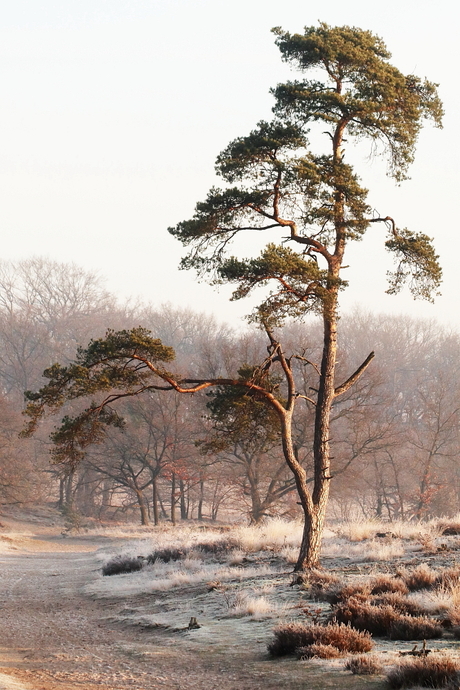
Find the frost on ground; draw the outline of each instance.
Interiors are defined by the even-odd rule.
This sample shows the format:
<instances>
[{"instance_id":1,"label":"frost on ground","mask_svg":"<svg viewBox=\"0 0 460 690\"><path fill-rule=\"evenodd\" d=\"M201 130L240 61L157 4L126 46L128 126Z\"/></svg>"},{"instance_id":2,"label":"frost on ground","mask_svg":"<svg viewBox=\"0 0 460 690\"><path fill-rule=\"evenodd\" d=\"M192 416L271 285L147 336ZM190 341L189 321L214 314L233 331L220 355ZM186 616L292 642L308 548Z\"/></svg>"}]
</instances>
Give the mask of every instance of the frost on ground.
<instances>
[{"instance_id":1,"label":"frost on ground","mask_svg":"<svg viewBox=\"0 0 460 690\"><path fill-rule=\"evenodd\" d=\"M142 690L153 688L239 689L308 687L313 690L330 687L356 688L356 679L345 667L346 659L269 659L266 648L276 626L294 623L323 622L331 612L330 602L313 595L311 584L293 577L292 568L301 533L301 525L277 520L255 528L166 527L143 529L90 530L62 538L58 526L13 525L4 534L10 547L0 555L0 578L3 626L0 671L34 690L121 689L132 687ZM389 525L376 523L331 525L324 538L322 586L334 589L336 581L355 589L379 575L400 573L410 585L432 580L436 587L412 590L404 596L427 615L449 618L460 625L460 599L459 570L455 566L460 537L443 535L439 523ZM397 661L399 652L413 649L411 642L379 639L373 653L381 667L388 668ZM139 571L103 577L102 568L113 559L132 559L143 563ZM447 636L429 642L431 648L453 655L458 643ZM366 688L384 688L384 678L380 676L359 679Z\"/></svg>"}]
</instances>

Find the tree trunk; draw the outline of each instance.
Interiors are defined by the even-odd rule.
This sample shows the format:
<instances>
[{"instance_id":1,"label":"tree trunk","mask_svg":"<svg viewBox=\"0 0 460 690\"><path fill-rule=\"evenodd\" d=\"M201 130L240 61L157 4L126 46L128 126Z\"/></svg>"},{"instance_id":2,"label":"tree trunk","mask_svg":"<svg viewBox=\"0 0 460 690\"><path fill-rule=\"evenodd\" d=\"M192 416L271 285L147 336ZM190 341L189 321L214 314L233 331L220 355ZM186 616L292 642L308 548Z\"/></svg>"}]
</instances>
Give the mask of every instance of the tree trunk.
<instances>
[{"instance_id":1,"label":"tree trunk","mask_svg":"<svg viewBox=\"0 0 460 690\"><path fill-rule=\"evenodd\" d=\"M155 527L159 525L159 515L158 500L157 483L157 479L155 476L152 481L152 504L154 523Z\"/></svg>"},{"instance_id":2,"label":"tree trunk","mask_svg":"<svg viewBox=\"0 0 460 690\"><path fill-rule=\"evenodd\" d=\"M134 490L138 503L140 512L141 520L141 526L145 526L149 525L148 510L147 504L143 493L140 489L134 488Z\"/></svg>"},{"instance_id":3,"label":"tree trunk","mask_svg":"<svg viewBox=\"0 0 460 690\"><path fill-rule=\"evenodd\" d=\"M301 571L319 566L322 535L324 527L330 484L330 462L329 439L331 406L335 395L335 369L337 349L337 326L336 311L337 295L336 290L331 289L324 311L324 339L320 378L316 409L313 451L314 451L314 481L312 494L309 493L305 469L299 463L292 440L292 416L293 406L281 415L283 452L287 463L293 473L304 516L304 527L299 556L294 571Z\"/></svg>"},{"instance_id":4,"label":"tree trunk","mask_svg":"<svg viewBox=\"0 0 460 690\"><path fill-rule=\"evenodd\" d=\"M197 517L199 521L203 521L203 514L204 492L204 481L200 479L200 489L198 505L198 512Z\"/></svg>"},{"instance_id":5,"label":"tree trunk","mask_svg":"<svg viewBox=\"0 0 460 690\"><path fill-rule=\"evenodd\" d=\"M180 500L180 506L181 520L188 520L188 507L186 501L186 493L185 484L182 478L179 480Z\"/></svg>"},{"instance_id":6,"label":"tree trunk","mask_svg":"<svg viewBox=\"0 0 460 690\"><path fill-rule=\"evenodd\" d=\"M160 506L162 519L167 520L168 516L168 514L162 499L157 485L157 495L159 506Z\"/></svg>"},{"instance_id":7,"label":"tree trunk","mask_svg":"<svg viewBox=\"0 0 460 690\"><path fill-rule=\"evenodd\" d=\"M176 491L176 475L173 471L171 481L171 521L173 525L176 525L176 495L175 497Z\"/></svg>"},{"instance_id":8,"label":"tree trunk","mask_svg":"<svg viewBox=\"0 0 460 690\"><path fill-rule=\"evenodd\" d=\"M73 495L73 483L75 472L71 471L65 478L65 507L68 509L72 509L74 496Z\"/></svg>"},{"instance_id":9,"label":"tree trunk","mask_svg":"<svg viewBox=\"0 0 460 690\"><path fill-rule=\"evenodd\" d=\"M64 507L65 503L65 478L61 477L59 480L59 498L58 507L61 511Z\"/></svg>"},{"instance_id":10,"label":"tree trunk","mask_svg":"<svg viewBox=\"0 0 460 690\"><path fill-rule=\"evenodd\" d=\"M110 507L111 503L111 484L109 479L105 479L103 482L102 495L102 509L104 510L109 507Z\"/></svg>"}]
</instances>

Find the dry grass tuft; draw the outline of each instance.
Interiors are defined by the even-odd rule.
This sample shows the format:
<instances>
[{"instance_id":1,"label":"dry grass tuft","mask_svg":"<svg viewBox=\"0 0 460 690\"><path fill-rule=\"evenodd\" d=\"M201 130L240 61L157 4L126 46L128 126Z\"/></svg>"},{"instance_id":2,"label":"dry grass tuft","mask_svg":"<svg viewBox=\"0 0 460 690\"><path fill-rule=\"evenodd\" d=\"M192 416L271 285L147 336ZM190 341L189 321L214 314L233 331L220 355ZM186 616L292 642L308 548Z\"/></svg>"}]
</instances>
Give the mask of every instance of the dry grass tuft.
<instances>
[{"instance_id":1,"label":"dry grass tuft","mask_svg":"<svg viewBox=\"0 0 460 690\"><path fill-rule=\"evenodd\" d=\"M453 588L456 586L460 585L460 566L454 566L440 571L437 575L436 580L436 585L442 587L449 587Z\"/></svg>"},{"instance_id":2,"label":"dry grass tuft","mask_svg":"<svg viewBox=\"0 0 460 690\"><path fill-rule=\"evenodd\" d=\"M345 669L351 671L355 675L376 675L382 673L383 668L379 661L371 656L355 656L348 660L345 665Z\"/></svg>"},{"instance_id":3,"label":"dry grass tuft","mask_svg":"<svg viewBox=\"0 0 460 690\"><path fill-rule=\"evenodd\" d=\"M349 540L354 542L358 542L373 538L379 530L381 525L375 521L365 520L359 521L351 521L341 525L340 529L338 532L340 536L343 536Z\"/></svg>"},{"instance_id":4,"label":"dry grass tuft","mask_svg":"<svg viewBox=\"0 0 460 690\"><path fill-rule=\"evenodd\" d=\"M256 620L260 620L271 617L279 613L279 607L275 604L271 602L264 596L256 597L251 597L245 594L241 594L235 601L233 606L230 611L231 615L238 616L249 616Z\"/></svg>"},{"instance_id":5,"label":"dry grass tuft","mask_svg":"<svg viewBox=\"0 0 460 690\"><path fill-rule=\"evenodd\" d=\"M315 624L309 625L304 625L297 623L289 623L278 627L274 631L274 640L268 644L268 650L271 656L277 657L296 653L296 649L316 644L331 645L342 652L355 653L362 653L370 651L374 647L369 633L358 631L349 626L340 624L329 624L325 626Z\"/></svg>"},{"instance_id":6,"label":"dry grass tuft","mask_svg":"<svg viewBox=\"0 0 460 690\"><path fill-rule=\"evenodd\" d=\"M403 662L389 672L387 678L389 687L395 690L417 686L431 688L442 688L458 681L458 674L459 668L457 662L447 655L438 654L425 657L416 658L412 660Z\"/></svg>"}]
</instances>

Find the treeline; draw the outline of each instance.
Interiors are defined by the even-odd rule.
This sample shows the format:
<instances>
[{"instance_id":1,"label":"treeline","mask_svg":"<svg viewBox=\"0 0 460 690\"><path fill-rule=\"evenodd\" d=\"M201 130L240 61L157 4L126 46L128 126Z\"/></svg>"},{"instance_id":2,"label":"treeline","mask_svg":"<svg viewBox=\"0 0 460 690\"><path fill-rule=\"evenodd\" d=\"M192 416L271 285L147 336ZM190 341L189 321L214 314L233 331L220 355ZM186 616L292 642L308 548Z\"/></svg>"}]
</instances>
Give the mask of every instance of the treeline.
<instances>
[{"instance_id":1,"label":"treeline","mask_svg":"<svg viewBox=\"0 0 460 690\"><path fill-rule=\"evenodd\" d=\"M48 420L34 440L19 438L25 390L37 390L43 383L43 371L56 361L65 364L74 358L77 347L104 335L107 327L119 330L142 325L177 352L173 371L191 375L235 377L240 370L261 365L266 355L265 339L257 329L237 332L201 313L167 306L157 307L134 304L121 306L96 276L79 268L42 259L33 259L15 264L0 262L0 502L4 506L40 501L55 502L72 521L80 516L101 519L138 515L143 524L192 519L248 518L255 523L270 515L296 516L299 510L291 476L280 451L278 421L259 401L224 390L191 397L155 390L123 404L118 410L126 422L121 430L112 428L75 469L51 463L49 434L55 422ZM359 511L365 516L410 519L457 512L460 493L459 467L460 337L441 328L436 322L356 312L342 318L339 365L344 374L355 369L373 349L377 355L366 373L334 407L331 437L333 447L331 511L345 518ZM295 418L296 453L306 468L311 466L313 413L311 399L312 371L319 365L321 330L314 321L285 328L284 345L295 353L294 368L305 399ZM282 398L282 386L274 379L270 384Z\"/></svg>"}]
</instances>

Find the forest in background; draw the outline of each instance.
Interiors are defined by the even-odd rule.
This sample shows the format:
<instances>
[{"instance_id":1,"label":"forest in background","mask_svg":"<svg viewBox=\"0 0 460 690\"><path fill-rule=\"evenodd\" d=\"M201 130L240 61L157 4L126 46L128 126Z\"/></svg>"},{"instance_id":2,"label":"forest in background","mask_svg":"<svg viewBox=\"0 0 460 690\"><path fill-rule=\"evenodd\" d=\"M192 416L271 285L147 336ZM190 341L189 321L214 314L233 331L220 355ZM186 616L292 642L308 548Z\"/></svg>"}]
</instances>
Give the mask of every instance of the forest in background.
<instances>
[{"instance_id":1,"label":"forest in background","mask_svg":"<svg viewBox=\"0 0 460 690\"><path fill-rule=\"evenodd\" d=\"M34 439L20 438L25 390L36 390L43 385L43 371L56 361L65 364L74 358L78 346L105 335L107 328L128 329L141 325L176 351L175 371L202 377L234 377L242 367L256 365L267 355L264 335L253 327L238 331L206 314L168 305L119 304L97 276L75 266L38 258L16 263L0 262L0 502L3 508L40 502L58 505L72 526L87 520L139 520L142 524L186 520L246 520L256 523L269 516L297 517L300 513L293 481L282 455L275 420L266 414L239 415L223 407L215 393L184 396L152 392L123 404L124 429L110 428L105 438L91 449L75 471L51 462L49 434L58 420L48 419ZM355 311L342 318L338 368L345 373L357 367L372 349L377 356L359 382L334 407L331 432L333 462L329 515L346 519L357 515L387 519L421 519L458 512L460 493L459 469L460 337L433 321ZM320 357L321 328L313 317L304 323L290 323L283 330L287 350L303 351L295 372L301 390L308 397L311 382L305 362L316 364ZM311 467L313 412L307 404L299 406L295 422L296 453L307 470Z\"/></svg>"}]
</instances>

